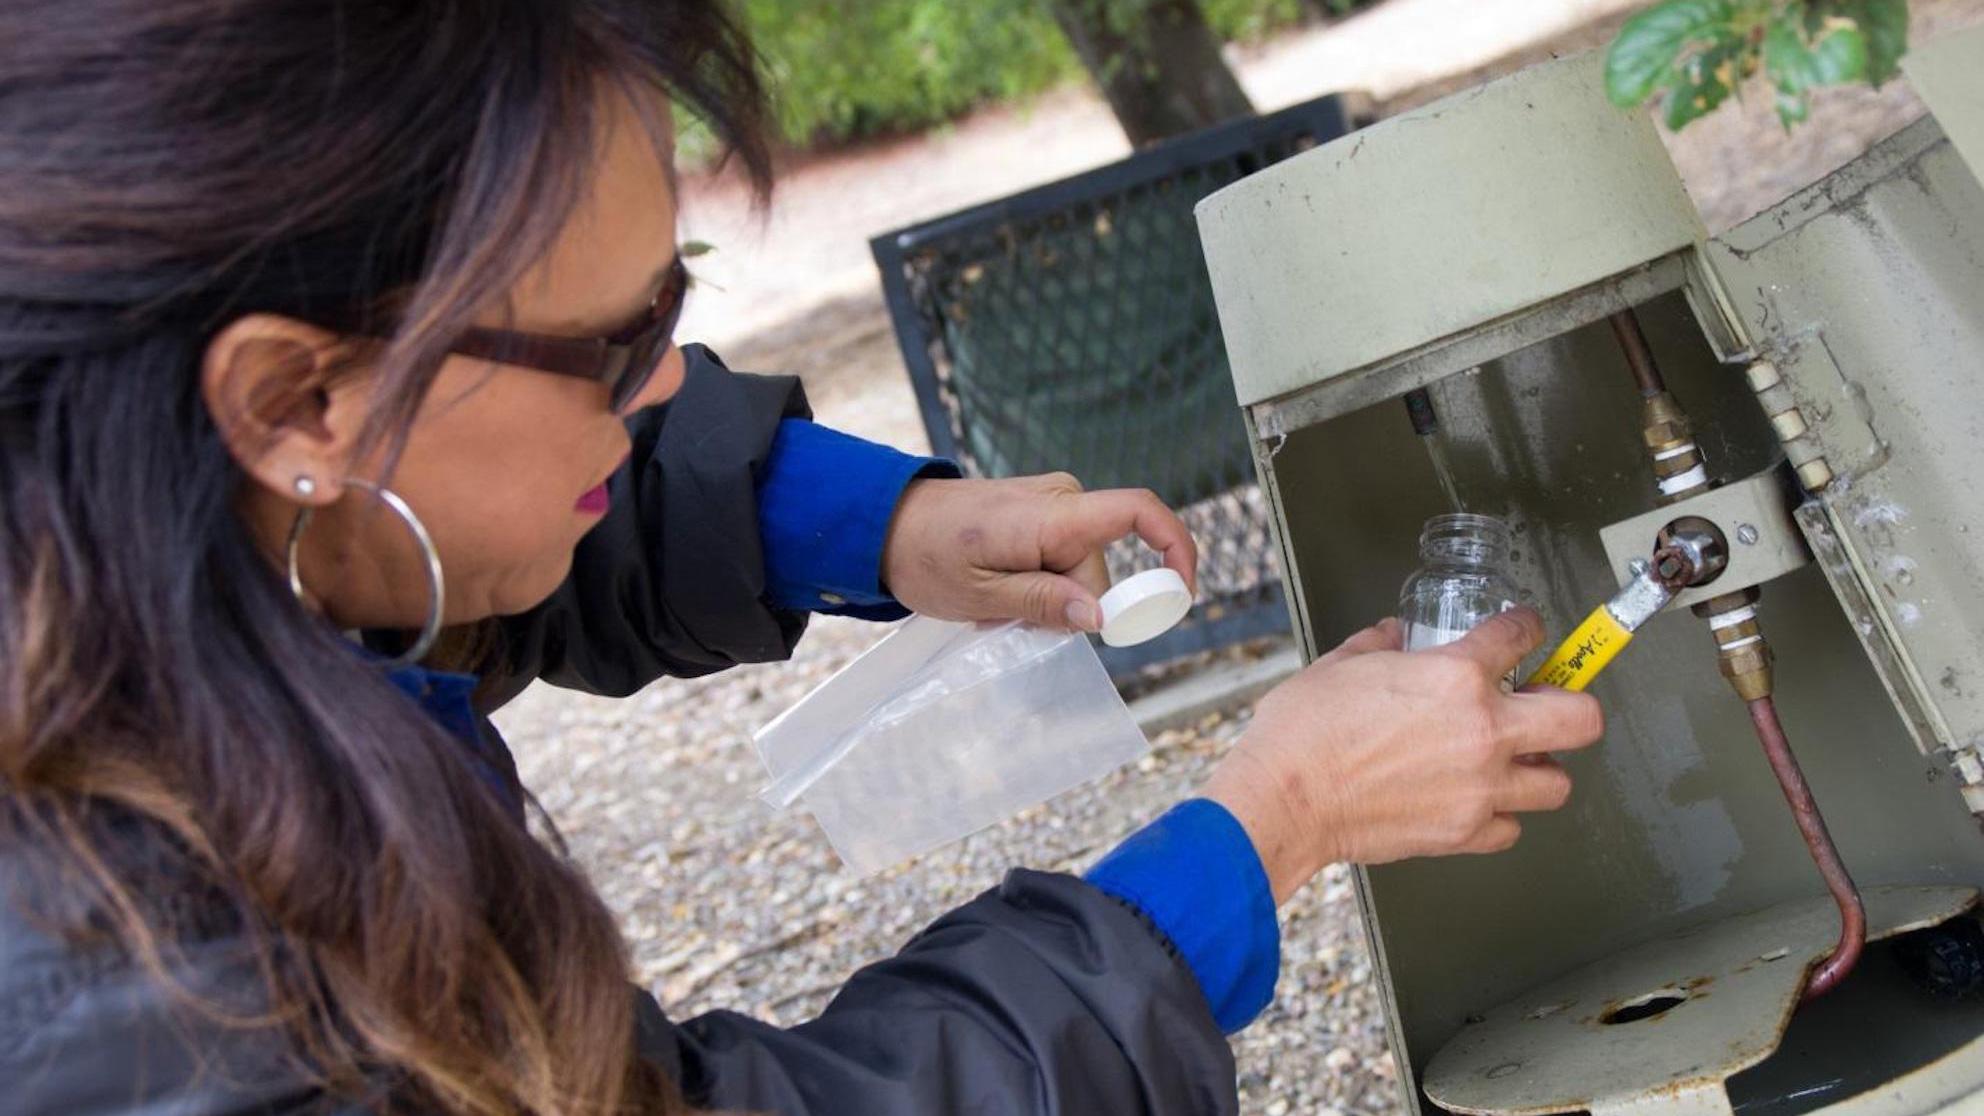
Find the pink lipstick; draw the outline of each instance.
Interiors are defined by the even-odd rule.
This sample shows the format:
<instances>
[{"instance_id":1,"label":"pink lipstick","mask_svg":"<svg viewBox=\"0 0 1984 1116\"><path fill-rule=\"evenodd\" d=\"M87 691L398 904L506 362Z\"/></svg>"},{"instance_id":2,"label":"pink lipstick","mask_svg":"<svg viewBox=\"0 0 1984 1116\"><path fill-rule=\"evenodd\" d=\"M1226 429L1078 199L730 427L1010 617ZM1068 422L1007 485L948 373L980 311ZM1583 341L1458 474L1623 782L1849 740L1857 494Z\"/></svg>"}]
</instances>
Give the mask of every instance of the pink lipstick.
<instances>
[{"instance_id":1,"label":"pink lipstick","mask_svg":"<svg viewBox=\"0 0 1984 1116\"><path fill-rule=\"evenodd\" d=\"M610 509L610 499L606 482L603 482L580 496L575 506L579 513L591 515L603 515Z\"/></svg>"}]
</instances>

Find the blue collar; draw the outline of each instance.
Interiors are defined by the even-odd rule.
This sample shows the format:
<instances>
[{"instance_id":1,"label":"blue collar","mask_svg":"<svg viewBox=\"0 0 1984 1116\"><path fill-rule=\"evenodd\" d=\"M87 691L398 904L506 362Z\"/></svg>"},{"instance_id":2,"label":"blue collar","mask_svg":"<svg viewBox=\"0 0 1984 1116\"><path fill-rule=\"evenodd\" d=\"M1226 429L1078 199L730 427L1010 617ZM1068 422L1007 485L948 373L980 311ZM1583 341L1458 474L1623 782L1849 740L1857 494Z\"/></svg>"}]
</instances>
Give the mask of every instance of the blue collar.
<instances>
[{"instance_id":1,"label":"blue collar","mask_svg":"<svg viewBox=\"0 0 1984 1116\"><path fill-rule=\"evenodd\" d=\"M501 745L492 745L481 729L481 719L471 702L479 680L475 675L434 670L412 664L384 672L387 680L417 703L428 716L464 745L464 752L483 782L494 792L504 809L519 821L523 815L523 799L512 761ZM383 663L383 656L361 647L365 657Z\"/></svg>"},{"instance_id":2,"label":"blue collar","mask_svg":"<svg viewBox=\"0 0 1984 1116\"><path fill-rule=\"evenodd\" d=\"M457 739L473 746L479 745L481 735L471 699L479 679L473 675L431 670L415 664L388 670L385 675L390 682L421 706L427 714ZM368 657L378 658L368 650Z\"/></svg>"}]
</instances>

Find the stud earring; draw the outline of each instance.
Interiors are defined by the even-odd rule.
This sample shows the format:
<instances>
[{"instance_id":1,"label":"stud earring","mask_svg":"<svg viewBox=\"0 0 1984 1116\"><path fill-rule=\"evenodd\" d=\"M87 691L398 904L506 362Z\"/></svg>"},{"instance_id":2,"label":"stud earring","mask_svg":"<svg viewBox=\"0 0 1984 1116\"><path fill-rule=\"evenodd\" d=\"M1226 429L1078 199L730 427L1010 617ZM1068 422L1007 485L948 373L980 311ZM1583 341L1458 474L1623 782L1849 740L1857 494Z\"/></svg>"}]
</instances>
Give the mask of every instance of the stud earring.
<instances>
[{"instance_id":1,"label":"stud earring","mask_svg":"<svg viewBox=\"0 0 1984 1116\"><path fill-rule=\"evenodd\" d=\"M294 489L297 495L306 498L314 495L317 489L317 485L313 478L307 475L298 475L294 481Z\"/></svg>"}]
</instances>

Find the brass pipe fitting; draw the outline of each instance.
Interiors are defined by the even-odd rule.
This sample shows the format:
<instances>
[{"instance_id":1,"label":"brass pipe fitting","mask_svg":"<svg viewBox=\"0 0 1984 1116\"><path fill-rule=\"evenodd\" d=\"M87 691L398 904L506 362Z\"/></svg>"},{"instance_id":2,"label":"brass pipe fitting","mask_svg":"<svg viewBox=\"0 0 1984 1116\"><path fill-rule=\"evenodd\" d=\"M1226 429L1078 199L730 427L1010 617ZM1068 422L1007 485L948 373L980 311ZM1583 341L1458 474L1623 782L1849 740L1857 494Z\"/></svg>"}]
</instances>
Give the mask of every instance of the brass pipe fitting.
<instances>
[{"instance_id":1,"label":"brass pipe fitting","mask_svg":"<svg viewBox=\"0 0 1984 1116\"><path fill-rule=\"evenodd\" d=\"M1642 404L1642 434L1644 445L1650 454L1658 455L1664 452L1693 446L1691 426L1685 413L1671 394L1663 390L1651 396L1644 397Z\"/></svg>"},{"instance_id":2,"label":"brass pipe fitting","mask_svg":"<svg viewBox=\"0 0 1984 1116\"><path fill-rule=\"evenodd\" d=\"M1643 444L1650 458L1657 486L1656 503L1665 506L1709 488L1705 458L1694 439L1687 415L1669 391L1634 311L1626 309L1610 315L1609 323L1642 397L1641 431Z\"/></svg>"},{"instance_id":3,"label":"brass pipe fitting","mask_svg":"<svg viewBox=\"0 0 1984 1116\"><path fill-rule=\"evenodd\" d=\"M1719 645L1718 664L1721 672L1741 699L1748 702L1771 696L1774 685L1772 653L1753 620L1716 633ZM1732 646L1731 641L1744 640L1756 641L1743 646Z\"/></svg>"},{"instance_id":4,"label":"brass pipe fitting","mask_svg":"<svg viewBox=\"0 0 1984 1116\"><path fill-rule=\"evenodd\" d=\"M1773 654L1757 620L1756 607L1761 595L1755 588L1717 597L1694 606L1694 611L1707 621L1717 644L1719 670L1742 700L1749 702L1771 696L1774 690Z\"/></svg>"},{"instance_id":5,"label":"brass pipe fitting","mask_svg":"<svg viewBox=\"0 0 1984 1116\"><path fill-rule=\"evenodd\" d=\"M1662 391L1643 398L1641 419L1643 444L1650 457L1658 491L1656 503L1667 505L1709 488L1705 457L1693 438L1690 421L1670 392Z\"/></svg>"}]
</instances>

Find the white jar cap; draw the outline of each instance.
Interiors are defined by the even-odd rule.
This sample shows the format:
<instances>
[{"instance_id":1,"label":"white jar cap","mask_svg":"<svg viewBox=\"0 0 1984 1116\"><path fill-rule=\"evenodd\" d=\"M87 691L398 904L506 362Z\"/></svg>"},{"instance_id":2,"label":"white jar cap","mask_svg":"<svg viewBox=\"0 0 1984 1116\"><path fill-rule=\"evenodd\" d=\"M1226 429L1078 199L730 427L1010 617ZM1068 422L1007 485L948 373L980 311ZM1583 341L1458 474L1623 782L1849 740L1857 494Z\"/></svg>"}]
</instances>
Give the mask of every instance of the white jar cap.
<instances>
[{"instance_id":1,"label":"white jar cap","mask_svg":"<svg viewBox=\"0 0 1984 1116\"><path fill-rule=\"evenodd\" d=\"M1104 643L1113 647L1126 647L1142 643L1163 634L1177 624L1191 610L1193 598L1182 577L1170 568L1158 568L1136 574L1114 585L1100 600L1102 623L1100 634Z\"/></svg>"}]
</instances>

